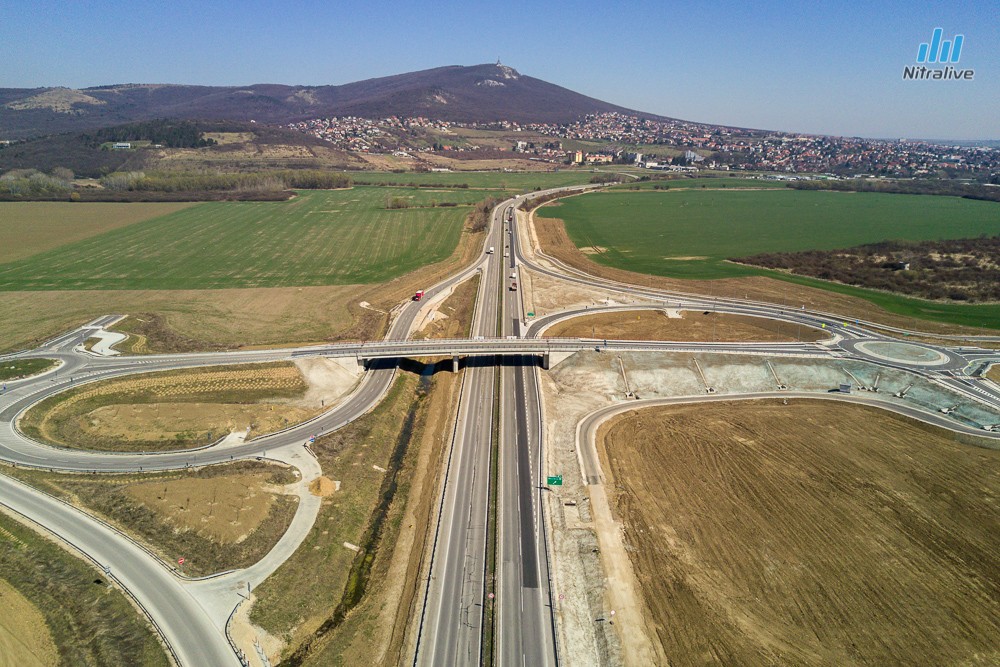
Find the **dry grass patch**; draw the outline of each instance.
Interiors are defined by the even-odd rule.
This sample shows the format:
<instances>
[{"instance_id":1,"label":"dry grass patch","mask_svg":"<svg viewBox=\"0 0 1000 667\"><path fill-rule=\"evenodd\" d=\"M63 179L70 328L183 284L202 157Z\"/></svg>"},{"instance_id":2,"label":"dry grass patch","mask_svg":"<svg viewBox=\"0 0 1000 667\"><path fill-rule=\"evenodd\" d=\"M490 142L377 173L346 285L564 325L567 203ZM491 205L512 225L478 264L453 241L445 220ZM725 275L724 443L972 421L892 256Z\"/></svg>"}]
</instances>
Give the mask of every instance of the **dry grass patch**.
<instances>
[{"instance_id":1,"label":"dry grass patch","mask_svg":"<svg viewBox=\"0 0 1000 667\"><path fill-rule=\"evenodd\" d=\"M985 376L992 381L1000 383L1000 365L992 365L988 370Z\"/></svg>"},{"instance_id":2,"label":"dry grass patch","mask_svg":"<svg viewBox=\"0 0 1000 667\"><path fill-rule=\"evenodd\" d=\"M214 476L210 483L198 478L169 479L133 484L126 487L125 492L133 501L148 508L162 517L165 522L177 532L192 532L208 540L225 545L242 543L264 522L273 509L281 489L272 484L270 471Z\"/></svg>"},{"instance_id":3,"label":"dry grass patch","mask_svg":"<svg viewBox=\"0 0 1000 667\"><path fill-rule=\"evenodd\" d=\"M0 245L0 264L14 261L132 224L171 213L189 207L192 203L122 203L40 202L1 202L0 207L0 233L6 241Z\"/></svg>"},{"instance_id":4,"label":"dry grass patch","mask_svg":"<svg viewBox=\"0 0 1000 667\"><path fill-rule=\"evenodd\" d=\"M624 538L649 610L647 615L666 654L679 664L800 665L887 664L996 665L1000 652L1000 452L961 445L949 433L873 408L815 401L767 402L651 408L629 413L604 426L599 436L610 496L625 528Z\"/></svg>"},{"instance_id":5,"label":"dry grass patch","mask_svg":"<svg viewBox=\"0 0 1000 667\"><path fill-rule=\"evenodd\" d=\"M204 351L303 342L319 342L353 336L364 337L368 331L377 332L383 325L383 315L355 307L372 288L365 286L343 286L204 290L40 291L0 292L0 318L5 336L0 344L2 350L31 348L60 333L74 328L99 316L114 313L138 314L136 320L119 324L115 330L146 337L144 352ZM138 341L132 339L119 345L119 349L127 350Z\"/></svg>"},{"instance_id":6,"label":"dry grass patch","mask_svg":"<svg viewBox=\"0 0 1000 667\"><path fill-rule=\"evenodd\" d=\"M0 619L0 667L53 667L59 664L59 656L51 635L41 611L8 583L0 579L0 606L5 610Z\"/></svg>"},{"instance_id":7,"label":"dry grass patch","mask_svg":"<svg viewBox=\"0 0 1000 667\"><path fill-rule=\"evenodd\" d=\"M545 332L545 337L574 337L628 340L710 341L774 342L821 340L828 337L822 331L808 327L798 327L793 324L759 318L710 312L681 311L681 317L669 317L662 311L619 311L582 316L556 323Z\"/></svg>"},{"instance_id":8,"label":"dry grass patch","mask_svg":"<svg viewBox=\"0 0 1000 667\"><path fill-rule=\"evenodd\" d=\"M258 435L280 429L316 414L317 410L276 403L278 399L301 398L308 387L297 366L288 362L274 363L161 372L95 382L51 397L32 407L20 420L19 426L28 435L57 446L123 451L177 449L204 445L236 429Z\"/></svg>"}]
</instances>

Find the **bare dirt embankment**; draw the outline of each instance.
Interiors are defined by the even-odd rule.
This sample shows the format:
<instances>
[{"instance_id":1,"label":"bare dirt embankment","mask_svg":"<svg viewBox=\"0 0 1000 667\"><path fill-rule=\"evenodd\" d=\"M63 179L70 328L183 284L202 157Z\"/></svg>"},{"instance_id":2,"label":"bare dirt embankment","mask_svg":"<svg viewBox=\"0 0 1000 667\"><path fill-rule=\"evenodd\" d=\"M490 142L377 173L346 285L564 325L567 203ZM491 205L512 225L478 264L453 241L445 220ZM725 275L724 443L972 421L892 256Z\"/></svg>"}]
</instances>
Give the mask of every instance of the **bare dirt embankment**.
<instances>
[{"instance_id":1,"label":"bare dirt embankment","mask_svg":"<svg viewBox=\"0 0 1000 667\"><path fill-rule=\"evenodd\" d=\"M646 409L621 416L602 427L598 440L613 507L624 524L624 536L659 643L673 664L806 665L883 664L987 665L1000 659L1000 452L960 445L945 432L873 408L799 401L784 405L775 401Z\"/></svg>"},{"instance_id":2,"label":"bare dirt embankment","mask_svg":"<svg viewBox=\"0 0 1000 667\"><path fill-rule=\"evenodd\" d=\"M577 337L625 340L778 342L797 341L816 341L829 337L819 330L783 322L743 316L708 312L683 311L672 317L660 310L654 311L623 311L600 313L582 316L556 323L544 332L545 337Z\"/></svg>"},{"instance_id":3,"label":"bare dirt embankment","mask_svg":"<svg viewBox=\"0 0 1000 667\"><path fill-rule=\"evenodd\" d=\"M451 294L427 314L420 329L413 337L419 339L443 339L467 337L471 330L472 319L480 278L476 275L455 287Z\"/></svg>"},{"instance_id":4,"label":"bare dirt embankment","mask_svg":"<svg viewBox=\"0 0 1000 667\"><path fill-rule=\"evenodd\" d=\"M863 299L759 276L711 280L682 280L633 272L606 266L593 261L568 238L563 220L531 215L529 220L534 229L533 237L545 254L564 263L593 275L621 282L667 290L705 295L715 297L749 299L798 307L804 306L809 309L842 314L897 327L916 328L931 333L991 334L989 330L919 320L891 313Z\"/></svg>"}]
</instances>

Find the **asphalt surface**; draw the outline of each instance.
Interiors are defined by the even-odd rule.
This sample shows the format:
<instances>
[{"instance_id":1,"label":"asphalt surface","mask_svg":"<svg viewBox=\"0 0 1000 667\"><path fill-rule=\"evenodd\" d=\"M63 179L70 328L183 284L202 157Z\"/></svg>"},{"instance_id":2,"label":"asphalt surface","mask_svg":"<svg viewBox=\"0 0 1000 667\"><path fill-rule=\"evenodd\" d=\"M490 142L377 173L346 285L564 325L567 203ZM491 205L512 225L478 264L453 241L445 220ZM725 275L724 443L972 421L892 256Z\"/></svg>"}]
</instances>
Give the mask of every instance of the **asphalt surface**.
<instances>
[{"instance_id":1,"label":"asphalt surface","mask_svg":"<svg viewBox=\"0 0 1000 667\"><path fill-rule=\"evenodd\" d=\"M463 378L456 428L449 454L428 582L421 616L415 661L419 665L471 665L480 663L482 656L487 554L487 527L490 492L490 461L497 371L493 355L487 355L473 363L467 363ZM483 255L480 266L483 273L477 293L472 331L473 338L495 337L498 309L497 289L503 274L502 251ZM484 247L501 248L499 226L496 221L501 213L497 207Z\"/></svg>"},{"instance_id":2,"label":"asphalt surface","mask_svg":"<svg viewBox=\"0 0 1000 667\"><path fill-rule=\"evenodd\" d=\"M504 357L501 375L502 392L500 458L499 463L498 538L496 656L498 665L555 665L557 660L544 520L540 495L542 491L541 408L538 374L539 359L535 356ZM505 225L505 244L510 250L504 267L502 330L503 337L520 337L523 309L520 290L510 290L511 284L519 279L516 221L512 220ZM581 350L591 345L577 343Z\"/></svg>"}]
</instances>

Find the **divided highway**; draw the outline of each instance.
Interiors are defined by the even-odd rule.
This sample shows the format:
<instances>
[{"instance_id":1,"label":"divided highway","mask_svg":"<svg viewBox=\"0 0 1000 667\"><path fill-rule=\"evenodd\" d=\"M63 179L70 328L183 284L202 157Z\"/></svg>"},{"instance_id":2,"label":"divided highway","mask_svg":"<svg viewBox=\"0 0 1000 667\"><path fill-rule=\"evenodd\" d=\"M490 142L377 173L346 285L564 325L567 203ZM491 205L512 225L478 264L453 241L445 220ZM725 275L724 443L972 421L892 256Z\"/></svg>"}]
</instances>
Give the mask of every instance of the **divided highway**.
<instances>
[{"instance_id":1,"label":"divided highway","mask_svg":"<svg viewBox=\"0 0 1000 667\"><path fill-rule=\"evenodd\" d=\"M499 497L498 510L499 533L498 548L498 620L496 630L497 665L555 665L557 659L546 543L546 536L540 496L543 486L541 405L536 356L507 357L502 367L501 384L502 388ZM516 218L509 208L505 213L505 271L502 325L503 336L520 337L523 312L520 290L510 286L519 284Z\"/></svg>"}]
</instances>

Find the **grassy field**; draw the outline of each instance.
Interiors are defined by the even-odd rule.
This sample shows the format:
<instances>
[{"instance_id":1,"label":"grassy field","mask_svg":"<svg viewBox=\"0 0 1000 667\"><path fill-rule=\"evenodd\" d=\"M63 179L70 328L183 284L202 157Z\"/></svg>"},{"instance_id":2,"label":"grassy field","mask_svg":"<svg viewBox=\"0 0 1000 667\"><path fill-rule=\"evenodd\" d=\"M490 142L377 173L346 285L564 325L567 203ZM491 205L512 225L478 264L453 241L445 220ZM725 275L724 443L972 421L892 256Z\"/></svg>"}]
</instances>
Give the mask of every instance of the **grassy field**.
<instances>
[{"instance_id":1,"label":"grassy field","mask_svg":"<svg viewBox=\"0 0 1000 667\"><path fill-rule=\"evenodd\" d=\"M78 475L19 469L10 472L23 481L84 508L146 544L172 568L179 557L184 557L183 573L190 576L203 576L230 569L249 566L263 558L285 532L297 508L297 498L281 493L280 487L298 481L291 469L252 460L207 468L138 475Z\"/></svg>"},{"instance_id":2,"label":"grassy field","mask_svg":"<svg viewBox=\"0 0 1000 667\"><path fill-rule=\"evenodd\" d=\"M650 408L624 415L602 428L600 438L609 494L624 525L624 538L645 600L648 622L672 663L744 665L995 665L1000 654L1000 524L995 501L1000 493L1000 452L959 444L950 433L872 408L815 401L775 401Z\"/></svg>"},{"instance_id":3,"label":"grassy field","mask_svg":"<svg viewBox=\"0 0 1000 667\"><path fill-rule=\"evenodd\" d=\"M58 664L104 666L134 665L138 667L165 667L170 664L163 649L154 633L122 593L108 584L99 570L64 549L52 541L5 515L0 513L0 578L33 604L40 612L51 635L58 653ZM4 603L4 615L12 614L12 605ZM0 664L11 656L0 656ZM17 662L18 666L31 663Z\"/></svg>"},{"instance_id":4,"label":"grassy field","mask_svg":"<svg viewBox=\"0 0 1000 667\"><path fill-rule=\"evenodd\" d=\"M57 361L49 359L19 359L8 361L0 362L0 381L15 380L39 374L48 370L56 365Z\"/></svg>"},{"instance_id":5,"label":"grassy field","mask_svg":"<svg viewBox=\"0 0 1000 667\"><path fill-rule=\"evenodd\" d=\"M945 237L958 238L1000 233L1000 205L956 198L867 193L810 192L785 190L774 192L595 193L563 200L561 205L541 207L539 215L563 219L570 237L582 249L592 251L598 263L669 277L706 279L759 274L757 270L724 262L728 258L760 253L842 248L889 239L926 240Z\"/></svg>"},{"instance_id":6,"label":"grassy field","mask_svg":"<svg viewBox=\"0 0 1000 667\"><path fill-rule=\"evenodd\" d=\"M19 427L29 436L57 446L113 451L145 451L172 450L203 446L233 431L244 431L252 424L252 436L268 433L311 417L317 411L280 403L282 399L301 398L308 387L298 368L289 361L264 364L171 371L101 381L84 385L48 398L29 409L20 420Z\"/></svg>"},{"instance_id":7,"label":"grassy field","mask_svg":"<svg viewBox=\"0 0 1000 667\"><path fill-rule=\"evenodd\" d=\"M538 216L563 220L570 240L592 260L605 266L669 278L690 279L713 279L752 276L766 276L868 300L885 310L905 316L977 327L1000 327L1000 306L936 303L728 263L725 259L759 252L841 248L893 238L912 240L972 237L1000 232L1000 207L993 203L954 198L868 193L805 192L788 190L769 192L684 191L680 192L628 192L598 193L564 199L559 205L541 207Z\"/></svg>"},{"instance_id":8,"label":"grassy field","mask_svg":"<svg viewBox=\"0 0 1000 667\"><path fill-rule=\"evenodd\" d=\"M334 191L305 191L289 202L209 202L34 255L30 259L0 265L0 290L107 290L241 288L379 283L449 257L456 247L468 209L463 205L482 199L482 192L456 190L442 191L373 187ZM387 210L387 201L398 197L412 207ZM446 202L461 204L454 207L431 207Z\"/></svg>"},{"instance_id":9,"label":"grassy field","mask_svg":"<svg viewBox=\"0 0 1000 667\"><path fill-rule=\"evenodd\" d=\"M387 326L389 309L413 295L414 285L425 286L435 284L480 254L484 235L464 225L456 248L446 260L425 266L382 284L230 289L148 290L103 290L0 291L1 351L30 348L47 339L106 313L130 313L134 315L120 326L133 337L122 346L129 351L134 344L146 352L180 352L325 342L340 340L371 340L382 336Z\"/></svg>"},{"instance_id":10,"label":"grassy field","mask_svg":"<svg viewBox=\"0 0 1000 667\"><path fill-rule=\"evenodd\" d=\"M0 264L14 261L123 227L179 211L192 205L187 203L136 203L132 204L110 203L32 202L0 202L0 236L5 240L0 246Z\"/></svg>"}]
</instances>

